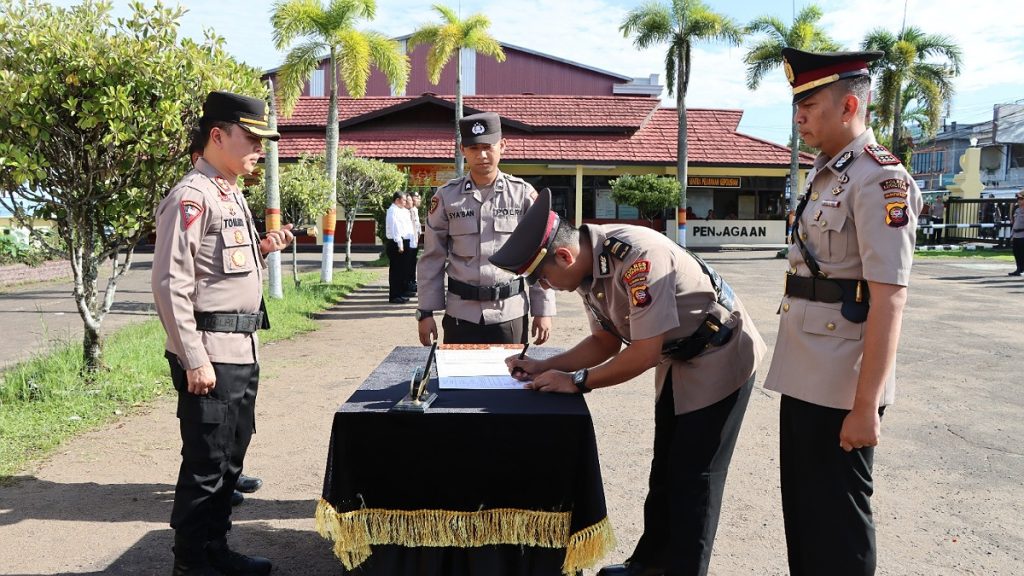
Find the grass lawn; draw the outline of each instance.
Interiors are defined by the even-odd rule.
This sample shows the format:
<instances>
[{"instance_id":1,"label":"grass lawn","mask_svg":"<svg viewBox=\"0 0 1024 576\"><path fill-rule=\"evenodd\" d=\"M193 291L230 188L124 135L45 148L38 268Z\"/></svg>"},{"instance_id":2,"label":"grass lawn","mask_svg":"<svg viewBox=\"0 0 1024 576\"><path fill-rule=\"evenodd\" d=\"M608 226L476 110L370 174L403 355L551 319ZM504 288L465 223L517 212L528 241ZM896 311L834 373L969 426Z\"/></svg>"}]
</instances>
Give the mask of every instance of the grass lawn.
<instances>
[{"instance_id":1,"label":"grass lawn","mask_svg":"<svg viewBox=\"0 0 1024 576\"><path fill-rule=\"evenodd\" d=\"M159 396L173 394L163 349L165 334L159 322L154 319L125 327L105 337L103 352L106 368L89 380L80 376L83 365L81 343L69 343L55 351L10 368L0 375L0 484L31 462L47 455L65 440L80 432L97 427L146 404ZM302 288L296 289L288 277L283 283L285 297L281 300L267 299L267 305L273 328L260 334L261 342L280 340L317 329L312 315L331 306L348 293L376 277L374 272L355 270L350 272L335 271L333 284L319 284L319 271L301 275Z\"/></svg>"},{"instance_id":2,"label":"grass lawn","mask_svg":"<svg viewBox=\"0 0 1024 576\"><path fill-rule=\"evenodd\" d=\"M1011 250L966 250L944 251L915 251L915 259L960 258L973 258L989 260L1013 262L1013 256Z\"/></svg>"}]
</instances>

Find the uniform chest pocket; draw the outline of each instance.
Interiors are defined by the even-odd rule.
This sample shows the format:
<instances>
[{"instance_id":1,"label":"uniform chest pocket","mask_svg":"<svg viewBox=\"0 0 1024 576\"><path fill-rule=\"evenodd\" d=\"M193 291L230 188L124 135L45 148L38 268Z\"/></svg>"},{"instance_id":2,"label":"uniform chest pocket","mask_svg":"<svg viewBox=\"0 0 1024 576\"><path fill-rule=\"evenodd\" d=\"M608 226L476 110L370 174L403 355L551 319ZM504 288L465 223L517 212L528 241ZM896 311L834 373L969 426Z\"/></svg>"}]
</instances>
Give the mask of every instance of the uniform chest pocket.
<instances>
[{"instance_id":1,"label":"uniform chest pocket","mask_svg":"<svg viewBox=\"0 0 1024 576\"><path fill-rule=\"evenodd\" d=\"M478 222L476 218L470 217L458 217L449 219L449 235L451 242L451 250L454 255L465 258L472 258L478 255L479 249L479 237Z\"/></svg>"},{"instance_id":2,"label":"uniform chest pocket","mask_svg":"<svg viewBox=\"0 0 1024 576\"><path fill-rule=\"evenodd\" d=\"M848 219L845 211L831 211L825 210L818 221L812 221L813 232L815 240L812 252L816 260L826 263L832 263L841 261L845 258L849 243L849 235L853 233L852 226L848 226Z\"/></svg>"},{"instance_id":3,"label":"uniform chest pocket","mask_svg":"<svg viewBox=\"0 0 1024 576\"><path fill-rule=\"evenodd\" d=\"M222 251L223 269L224 274L238 274L250 272L255 268L255 262L253 256L252 242L249 234L245 228L237 227L230 227L222 230L221 234L224 246Z\"/></svg>"},{"instance_id":4,"label":"uniform chest pocket","mask_svg":"<svg viewBox=\"0 0 1024 576\"><path fill-rule=\"evenodd\" d=\"M518 218L510 216L506 216L504 217L496 217L494 220L494 228L497 233L509 234L513 232L518 224Z\"/></svg>"},{"instance_id":5,"label":"uniform chest pocket","mask_svg":"<svg viewBox=\"0 0 1024 576\"><path fill-rule=\"evenodd\" d=\"M842 316L841 311L838 304L834 306L812 302L808 302L805 310L802 327L805 332L818 335L827 336L849 340L860 340L862 336L863 324L851 322Z\"/></svg>"}]
</instances>

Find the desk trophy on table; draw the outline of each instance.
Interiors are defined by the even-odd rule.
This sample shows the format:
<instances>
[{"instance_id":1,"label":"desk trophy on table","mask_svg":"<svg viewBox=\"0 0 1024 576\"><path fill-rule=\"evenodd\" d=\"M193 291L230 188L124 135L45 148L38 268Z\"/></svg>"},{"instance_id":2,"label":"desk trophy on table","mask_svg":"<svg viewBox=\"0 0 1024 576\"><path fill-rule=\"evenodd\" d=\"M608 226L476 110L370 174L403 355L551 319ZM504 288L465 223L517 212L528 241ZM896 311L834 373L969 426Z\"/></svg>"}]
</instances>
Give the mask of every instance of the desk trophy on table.
<instances>
[{"instance_id":1,"label":"desk trophy on table","mask_svg":"<svg viewBox=\"0 0 1024 576\"><path fill-rule=\"evenodd\" d=\"M391 408L392 411L424 413L437 398L437 392L428 392L427 387L430 380L435 360L438 343L435 341L431 347L425 364L415 369L410 380L410 390L408 394Z\"/></svg>"}]
</instances>

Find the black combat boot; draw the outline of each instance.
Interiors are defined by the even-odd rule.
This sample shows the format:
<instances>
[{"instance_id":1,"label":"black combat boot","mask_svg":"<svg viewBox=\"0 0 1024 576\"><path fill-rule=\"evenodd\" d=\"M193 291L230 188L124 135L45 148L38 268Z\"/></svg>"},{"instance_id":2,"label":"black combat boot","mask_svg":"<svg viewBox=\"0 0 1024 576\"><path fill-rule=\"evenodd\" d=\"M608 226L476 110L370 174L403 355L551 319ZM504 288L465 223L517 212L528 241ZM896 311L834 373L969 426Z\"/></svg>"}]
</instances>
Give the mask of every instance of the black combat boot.
<instances>
[{"instance_id":1,"label":"black combat boot","mask_svg":"<svg viewBox=\"0 0 1024 576\"><path fill-rule=\"evenodd\" d=\"M271 573L272 564L269 559L257 556L247 556L233 551L229 548L225 538L208 542L206 549L206 557L210 565L226 576L265 576Z\"/></svg>"},{"instance_id":2,"label":"black combat boot","mask_svg":"<svg viewBox=\"0 0 1024 576\"><path fill-rule=\"evenodd\" d=\"M173 548L174 560L172 571L172 576L220 576L219 572L212 567L206 557L206 553L203 546L176 534Z\"/></svg>"}]
</instances>

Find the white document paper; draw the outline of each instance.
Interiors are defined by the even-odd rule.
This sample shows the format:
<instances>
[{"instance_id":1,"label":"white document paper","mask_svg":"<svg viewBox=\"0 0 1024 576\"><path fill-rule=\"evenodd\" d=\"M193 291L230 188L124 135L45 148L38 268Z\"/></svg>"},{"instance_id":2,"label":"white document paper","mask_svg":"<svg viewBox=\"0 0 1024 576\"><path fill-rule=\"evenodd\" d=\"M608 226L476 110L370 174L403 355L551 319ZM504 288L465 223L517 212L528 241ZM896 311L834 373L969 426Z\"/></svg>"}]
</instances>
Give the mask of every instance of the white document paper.
<instances>
[{"instance_id":1,"label":"white document paper","mask_svg":"<svg viewBox=\"0 0 1024 576\"><path fill-rule=\"evenodd\" d=\"M511 377L503 360L516 352L513 348L489 348L477 350L438 349L436 353L436 362L440 389L522 389L525 384Z\"/></svg>"}]
</instances>

